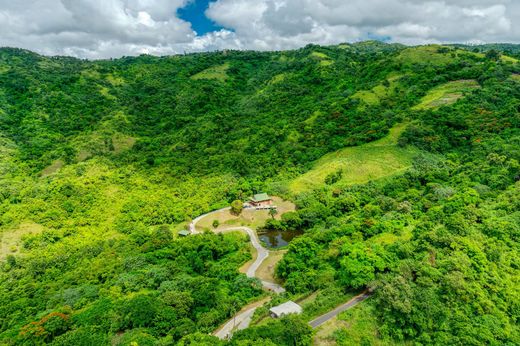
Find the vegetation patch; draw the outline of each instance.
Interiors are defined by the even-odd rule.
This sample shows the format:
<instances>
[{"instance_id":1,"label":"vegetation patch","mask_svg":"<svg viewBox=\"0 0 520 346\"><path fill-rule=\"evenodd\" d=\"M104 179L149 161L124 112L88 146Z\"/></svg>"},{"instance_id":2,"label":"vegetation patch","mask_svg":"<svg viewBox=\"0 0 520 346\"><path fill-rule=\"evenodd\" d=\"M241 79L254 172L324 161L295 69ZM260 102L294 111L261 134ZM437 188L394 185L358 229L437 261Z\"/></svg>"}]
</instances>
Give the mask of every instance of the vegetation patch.
<instances>
[{"instance_id":1,"label":"vegetation patch","mask_svg":"<svg viewBox=\"0 0 520 346\"><path fill-rule=\"evenodd\" d=\"M402 148L397 145L398 136L404 131L406 125L402 124L391 129L389 135L383 139L355 147L346 148L326 155L317 161L312 169L306 173L292 181L289 185L290 189L293 193L298 193L316 188L325 184L326 179L337 172L341 172L341 177L334 183L349 184L359 184L378 179L390 176L403 172L411 166L413 156L417 154L417 150L410 148Z\"/></svg>"},{"instance_id":2,"label":"vegetation patch","mask_svg":"<svg viewBox=\"0 0 520 346\"><path fill-rule=\"evenodd\" d=\"M397 58L397 60L403 63L410 64L421 64L444 65L449 63L454 59L450 54L454 52L450 48L437 45L427 45L429 46L424 46L404 49Z\"/></svg>"},{"instance_id":3,"label":"vegetation patch","mask_svg":"<svg viewBox=\"0 0 520 346\"><path fill-rule=\"evenodd\" d=\"M192 76L191 75L191 79L197 80L204 79L211 79L218 80L223 82L224 81L228 78L227 71L229 69L229 65L228 63L217 66L214 66L204 70Z\"/></svg>"},{"instance_id":4,"label":"vegetation patch","mask_svg":"<svg viewBox=\"0 0 520 346\"><path fill-rule=\"evenodd\" d=\"M37 235L41 233L44 229L44 227L38 224L31 222L24 222L18 226L18 228L11 230L4 230L0 235L0 260L4 259L9 255L17 255L21 250L23 246L23 240L24 236L33 235Z\"/></svg>"},{"instance_id":5,"label":"vegetation patch","mask_svg":"<svg viewBox=\"0 0 520 346\"><path fill-rule=\"evenodd\" d=\"M386 340L382 339L378 331L378 323L375 308L370 299L360 303L355 307L340 313L337 317L332 319L321 326L317 330L312 343L319 346L332 345L373 345L377 346L390 345L400 345L401 343L390 340Z\"/></svg>"},{"instance_id":6,"label":"vegetation patch","mask_svg":"<svg viewBox=\"0 0 520 346\"><path fill-rule=\"evenodd\" d=\"M436 108L442 106L449 105L464 97L465 94L470 92L481 87L476 80L459 80L446 83L436 87L431 90L422 98L420 103L412 108L416 110Z\"/></svg>"},{"instance_id":7,"label":"vegetation patch","mask_svg":"<svg viewBox=\"0 0 520 346\"><path fill-rule=\"evenodd\" d=\"M515 81L520 82L520 74L512 74L511 76L511 80L512 79Z\"/></svg>"},{"instance_id":8,"label":"vegetation patch","mask_svg":"<svg viewBox=\"0 0 520 346\"><path fill-rule=\"evenodd\" d=\"M52 164L51 164L42 170L41 174L44 177L52 174L55 173L61 169L64 165L65 164L63 160L58 159L58 160L53 161Z\"/></svg>"},{"instance_id":9,"label":"vegetation patch","mask_svg":"<svg viewBox=\"0 0 520 346\"><path fill-rule=\"evenodd\" d=\"M395 90L398 84L397 81L403 76L399 75L390 75L385 81L370 90L360 90L350 97L352 98L361 100L365 104L372 106L376 106L379 105L381 100L385 98L390 97Z\"/></svg>"}]
</instances>

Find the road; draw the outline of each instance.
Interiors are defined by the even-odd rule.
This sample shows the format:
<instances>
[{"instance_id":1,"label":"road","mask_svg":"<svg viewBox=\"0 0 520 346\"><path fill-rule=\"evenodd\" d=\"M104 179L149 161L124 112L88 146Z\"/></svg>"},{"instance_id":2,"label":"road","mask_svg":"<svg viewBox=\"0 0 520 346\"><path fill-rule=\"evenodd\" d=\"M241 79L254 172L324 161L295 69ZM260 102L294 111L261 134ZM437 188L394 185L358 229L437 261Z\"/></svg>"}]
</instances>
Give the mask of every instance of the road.
<instances>
[{"instance_id":1,"label":"road","mask_svg":"<svg viewBox=\"0 0 520 346\"><path fill-rule=\"evenodd\" d=\"M250 264L246 272L246 276L250 278L257 278L256 273L262 263L269 255L269 250L262 246L257 235L256 231L248 227L231 227L229 228L221 229L217 232L239 231L246 232L250 238L250 242L257 252L257 256L254 262ZM260 304L254 304L254 305L238 313L213 334L221 339L230 338L234 330L240 330L248 327L255 311ZM200 216L196 218L190 223L189 227L191 234L199 234L200 232L196 230L196 225L200 220L209 215L225 210L229 210L231 208L227 207ZM282 293L286 290L281 286L275 283L261 280L262 285L266 290L278 293Z\"/></svg>"},{"instance_id":2,"label":"road","mask_svg":"<svg viewBox=\"0 0 520 346\"><path fill-rule=\"evenodd\" d=\"M216 331L213 334L221 339L227 339L231 337L234 331L244 329L249 327L252 317L256 309L263 304L265 300L256 302L237 314ZM255 231L248 227L232 227L221 229L217 232L242 231L247 233L250 239L252 246L257 250L257 256L254 262L248 268L246 272L246 276L252 278L258 278L256 272L263 262L269 255L269 251L262 246ZM333 318L342 312L349 309L371 296L367 291L365 291L347 302L309 322L312 328L316 328ZM190 223L189 227L191 234L199 234L196 228L196 224L202 219L207 216L221 211L231 209L227 207L200 216L196 218ZM262 286L268 290L277 293L283 293L286 289L275 283L261 280Z\"/></svg>"},{"instance_id":3,"label":"road","mask_svg":"<svg viewBox=\"0 0 520 346\"><path fill-rule=\"evenodd\" d=\"M347 302L328 312L324 314L309 322L312 328L316 328L338 315L340 313L353 307L359 303L367 299L370 295L366 290L364 292L353 298Z\"/></svg>"}]
</instances>

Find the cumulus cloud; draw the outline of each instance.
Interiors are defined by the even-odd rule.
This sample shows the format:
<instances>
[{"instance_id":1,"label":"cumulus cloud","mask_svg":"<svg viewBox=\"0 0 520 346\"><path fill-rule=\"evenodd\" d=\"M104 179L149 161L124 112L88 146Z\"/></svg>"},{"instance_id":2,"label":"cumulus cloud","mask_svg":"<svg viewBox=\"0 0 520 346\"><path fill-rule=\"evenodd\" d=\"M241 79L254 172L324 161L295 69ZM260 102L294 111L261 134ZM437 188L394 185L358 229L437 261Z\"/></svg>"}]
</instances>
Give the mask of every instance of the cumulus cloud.
<instances>
[{"instance_id":1,"label":"cumulus cloud","mask_svg":"<svg viewBox=\"0 0 520 346\"><path fill-rule=\"evenodd\" d=\"M190 23L178 18L177 10L196 0L28 0L22 1L0 0L0 46L12 46L25 48L51 55L71 55L88 58L102 58L145 53L158 55L229 48L271 50L296 48L310 43L325 44L358 41L374 37L386 38L391 41L412 44L439 42L520 42L520 1L514 0L265 0L217 0L211 3L205 15L225 29L197 36Z\"/></svg>"}]
</instances>

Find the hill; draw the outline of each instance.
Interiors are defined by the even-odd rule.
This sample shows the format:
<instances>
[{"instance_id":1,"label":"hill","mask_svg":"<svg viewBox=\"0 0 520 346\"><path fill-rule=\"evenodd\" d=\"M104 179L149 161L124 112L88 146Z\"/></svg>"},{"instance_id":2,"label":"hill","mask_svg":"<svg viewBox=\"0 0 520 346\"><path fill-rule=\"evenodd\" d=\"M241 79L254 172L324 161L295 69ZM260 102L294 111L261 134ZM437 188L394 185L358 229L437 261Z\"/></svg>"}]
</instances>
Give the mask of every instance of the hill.
<instances>
[{"instance_id":1,"label":"hill","mask_svg":"<svg viewBox=\"0 0 520 346\"><path fill-rule=\"evenodd\" d=\"M361 323L338 323L318 331L316 339L340 343L519 344L518 314L519 154L520 67L518 61L473 49L435 45L412 47L370 41L329 47L310 45L295 51L267 52L231 51L160 57L145 56L93 61L62 57L44 57L25 50L0 48L0 273L0 343L10 345L34 344L157 345L260 345L309 344L313 336L306 322L358 291L368 288L375 293L358 311L340 315L338 319L354 318ZM302 316L269 322L263 307L252 326L226 342L207 336L238 310L266 294L258 283L238 271L251 257L248 240L238 234L206 234L183 238L176 236L194 217L263 191L294 201L297 209L266 222L266 229L306 231L291 242L275 271L288 293L275 299L308 299Z\"/></svg>"}]
</instances>

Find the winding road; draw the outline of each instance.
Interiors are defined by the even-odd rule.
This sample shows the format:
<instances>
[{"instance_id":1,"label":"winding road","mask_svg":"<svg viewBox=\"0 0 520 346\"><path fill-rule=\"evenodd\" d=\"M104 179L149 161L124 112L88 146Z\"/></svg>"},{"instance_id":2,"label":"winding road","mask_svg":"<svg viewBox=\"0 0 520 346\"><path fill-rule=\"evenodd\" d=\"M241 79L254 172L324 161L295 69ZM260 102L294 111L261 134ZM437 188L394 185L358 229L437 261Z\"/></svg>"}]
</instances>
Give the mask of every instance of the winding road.
<instances>
[{"instance_id":1,"label":"winding road","mask_svg":"<svg viewBox=\"0 0 520 346\"><path fill-rule=\"evenodd\" d=\"M219 232L238 231L242 231L247 233L250 239L252 246L257 250L257 256L254 262L250 264L246 272L246 276L250 278L256 278L260 279L263 287L267 290L278 294L285 292L284 288L278 284L262 280L256 276L256 273L262 263L269 255L269 250L262 246L255 231L248 227L231 227L217 231ZM241 330L249 327L255 310L267 301L264 299L250 305L239 312L235 316L229 320L220 328L212 334L221 339L229 339L235 330ZM340 313L351 308L371 296L366 290L364 292L354 297L347 302L309 322L309 325L313 328L317 328ZM217 210L201 215L194 219L189 225L189 229L192 234L201 234L196 228L196 224L202 219L209 215L230 209L230 207Z\"/></svg>"},{"instance_id":2,"label":"winding road","mask_svg":"<svg viewBox=\"0 0 520 346\"><path fill-rule=\"evenodd\" d=\"M217 232L240 231L247 233L250 239L252 246L257 250L257 256L254 262L250 264L246 272L246 276L250 278L258 278L261 282L264 289L278 294L285 292L285 289L281 286L275 283L266 281L261 279L256 276L256 272L263 262L269 255L269 250L262 246L255 231L248 227L232 227L228 228L222 229ZM234 330L239 330L247 328L251 321L254 311L264 302L258 302L238 313L221 328L214 333L214 335L222 339L230 338ZM230 209L230 207L221 209L199 216L192 221L189 226L190 232L193 234L197 234L201 233L196 228L196 224L202 219L209 215Z\"/></svg>"}]
</instances>

